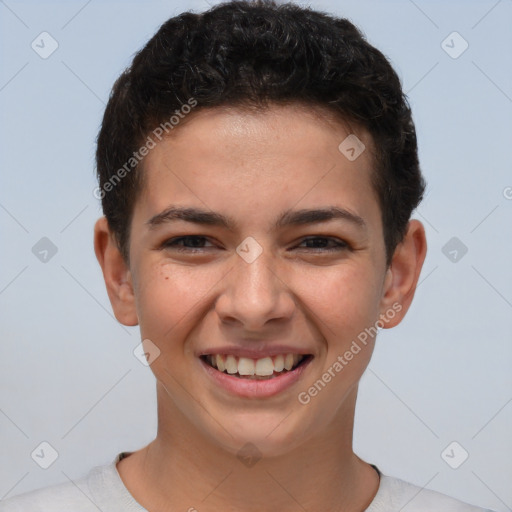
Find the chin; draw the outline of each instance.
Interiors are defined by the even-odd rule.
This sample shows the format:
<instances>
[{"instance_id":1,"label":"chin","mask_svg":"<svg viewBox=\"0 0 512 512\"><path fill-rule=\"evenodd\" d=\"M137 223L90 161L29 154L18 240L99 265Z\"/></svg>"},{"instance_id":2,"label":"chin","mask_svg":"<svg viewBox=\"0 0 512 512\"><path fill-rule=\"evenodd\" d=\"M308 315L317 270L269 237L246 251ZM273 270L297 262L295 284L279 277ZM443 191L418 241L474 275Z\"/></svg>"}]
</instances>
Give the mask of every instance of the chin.
<instances>
[{"instance_id":1,"label":"chin","mask_svg":"<svg viewBox=\"0 0 512 512\"><path fill-rule=\"evenodd\" d=\"M301 427L292 413L281 411L273 414L267 413L245 414L237 421L232 421L228 424L223 424L226 430L221 429L222 438L213 439L221 448L240 459L246 458L251 459L277 457L289 454L305 442L304 421ZM227 432L232 433L231 437Z\"/></svg>"}]
</instances>

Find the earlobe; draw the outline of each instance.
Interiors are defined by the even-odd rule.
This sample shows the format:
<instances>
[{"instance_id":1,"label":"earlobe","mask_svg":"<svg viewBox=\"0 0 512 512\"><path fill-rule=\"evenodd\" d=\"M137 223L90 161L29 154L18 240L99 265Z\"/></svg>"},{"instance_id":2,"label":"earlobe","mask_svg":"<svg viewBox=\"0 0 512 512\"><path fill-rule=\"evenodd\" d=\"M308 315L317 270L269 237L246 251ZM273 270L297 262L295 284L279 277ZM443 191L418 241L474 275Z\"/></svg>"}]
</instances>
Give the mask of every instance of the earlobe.
<instances>
[{"instance_id":1,"label":"earlobe","mask_svg":"<svg viewBox=\"0 0 512 512\"><path fill-rule=\"evenodd\" d=\"M129 267L126 263L111 232L105 217L101 217L96 223L94 231L94 245L95 253L102 270L107 291L116 319L124 325L129 326L138 325L138 320L136 312L134 292L131 273Z\"/></svg>"},{"instance_id":2,"label":"earlobe","mask_svg":"<svg viewBox=\"0 0 512 512\"><path fill-rule=\"evenodd\" d=\"M418 282L420 274L426 255L427 245L424 227L419 220L411 220L408 225L407 231L403 240L397 247L393 256L391 264L386 273L383 289L383 296L381 302L381 318L386 317L383 328L390 328L399 324L410 307ZM394 315L387 315L392 309Z\"/></svg>"}]
</instances>

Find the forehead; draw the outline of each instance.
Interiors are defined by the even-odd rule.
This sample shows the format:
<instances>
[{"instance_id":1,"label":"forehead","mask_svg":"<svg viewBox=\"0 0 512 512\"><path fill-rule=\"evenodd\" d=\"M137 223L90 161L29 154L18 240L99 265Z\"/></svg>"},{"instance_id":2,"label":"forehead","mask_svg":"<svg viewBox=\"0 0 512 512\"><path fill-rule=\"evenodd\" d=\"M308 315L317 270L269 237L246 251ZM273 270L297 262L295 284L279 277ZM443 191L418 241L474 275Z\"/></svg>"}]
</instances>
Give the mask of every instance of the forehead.
<instances>
[{"instance_id":1,"label":"forehead","mask_svg":"<svg viewBox=\"0 0 512 512\"><path fill-rule=\"evenodd\" d=\"M202 109L192 114L168 137L159 142L143 161L144 189L137 206L144 209L146 216L151 216L173 204L188 206L196 206L217 211L229 209L231 218L252 212L251 219L263 219L267 211L269 222L272 211L287 209L317 207L323 204L337 205L360 215L373 215L377 206L377 199L371 184L371 174L373 170L372 141L367 132L339 120L325 110L297 105L271 107L258 112L233 108Z\"/></svg>"}]
</instances>

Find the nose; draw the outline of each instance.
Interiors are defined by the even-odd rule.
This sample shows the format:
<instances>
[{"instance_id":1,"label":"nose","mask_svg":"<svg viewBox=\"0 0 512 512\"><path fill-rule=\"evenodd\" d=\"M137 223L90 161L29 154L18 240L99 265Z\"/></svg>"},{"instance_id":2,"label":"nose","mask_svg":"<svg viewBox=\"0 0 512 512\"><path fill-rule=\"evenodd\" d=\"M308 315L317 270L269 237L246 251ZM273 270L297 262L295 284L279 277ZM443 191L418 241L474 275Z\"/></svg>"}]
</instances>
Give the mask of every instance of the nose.
<instances>
[{"instance_id":1,"label":"nose","mask_svg":"<svg viewBox=\"0 0 512 512\"><path fill-rule=\"evenodd\" d=\"M226 324L235 324L247 331L259 331L268 325L280 322L283 323L292 318L296 306L289 285L285 282L286 278L272 259L270 252L265 250L255 260L249 263L236 254L234 268L226 275L222 291L216 302L215 309L222 322Z\"/></svg>"}]
</instances>

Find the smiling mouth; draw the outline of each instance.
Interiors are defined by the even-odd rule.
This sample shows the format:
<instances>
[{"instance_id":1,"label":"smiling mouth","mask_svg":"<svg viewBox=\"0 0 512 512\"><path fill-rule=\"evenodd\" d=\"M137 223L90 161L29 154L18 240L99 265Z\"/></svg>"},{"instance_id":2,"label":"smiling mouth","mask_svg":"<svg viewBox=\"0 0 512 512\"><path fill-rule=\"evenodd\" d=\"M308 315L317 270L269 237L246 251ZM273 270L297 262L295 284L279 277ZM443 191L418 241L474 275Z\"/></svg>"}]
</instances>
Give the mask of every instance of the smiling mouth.
<instances>
[{"instance_id":1,"label":"smiling mouth","mask_svg":"<svg viewBox=\"0 0 512 512\"><path fill-rule=\"evenodd\" d=\"M294 371L301 366L310 360L313 356L309 354L284 354L271 357L266 357L259 359L253 359L228 355L215 354L217 355L203 355L199 357L207 364L218 371L240 379L253 380L269 380Z\"/></svg>"}]
</instances>

